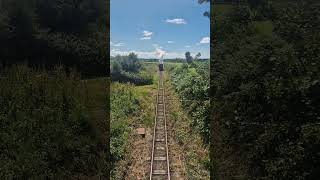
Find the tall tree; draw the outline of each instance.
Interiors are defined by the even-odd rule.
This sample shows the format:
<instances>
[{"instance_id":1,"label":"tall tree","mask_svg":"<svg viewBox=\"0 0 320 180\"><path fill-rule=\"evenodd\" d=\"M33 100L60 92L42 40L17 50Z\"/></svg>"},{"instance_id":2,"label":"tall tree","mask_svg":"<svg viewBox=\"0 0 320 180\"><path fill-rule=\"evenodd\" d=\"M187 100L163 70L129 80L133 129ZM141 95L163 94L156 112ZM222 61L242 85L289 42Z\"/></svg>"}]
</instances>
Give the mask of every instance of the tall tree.
<instances>
[{"instance_id":1,"label":"tall tree","mask_svg":"<svg viewBox=\"0 0 320 180\"><path fill-rule=\"evenodd\" d=\"M190 52L187 52L185 53L186 61L189 65L192 61L193 57L192 57Z\"/></svg>"}]
</instances>

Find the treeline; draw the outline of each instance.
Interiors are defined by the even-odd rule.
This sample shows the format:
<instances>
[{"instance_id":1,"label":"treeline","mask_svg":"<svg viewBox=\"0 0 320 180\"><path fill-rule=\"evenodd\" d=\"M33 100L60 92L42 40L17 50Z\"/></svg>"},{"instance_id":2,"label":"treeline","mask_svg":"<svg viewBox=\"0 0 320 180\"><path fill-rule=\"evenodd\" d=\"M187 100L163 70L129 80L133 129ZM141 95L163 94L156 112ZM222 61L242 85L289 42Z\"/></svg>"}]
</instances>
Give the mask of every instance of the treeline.
<instances>
[{"instance_id":1,"label":"treeline","mask_svg":"<svg viewBox=\"0 0 320 180\"><path fill-rule=\"evenodd\" d=\"M164 62L167 63L185 63L186 61L186 59L182 58L177 58L173 59L164 59ZM159 59L140 59L141 61L146 62L157 62L158 64L159 60ZM194 61L201 62L208 61L208 59L197 59Z\"/></svg>"},{"instance_id":2,"label":"treeline","mask_svg":"<svg viewBox=\"0 0 320 180\"><path fill-rule=\"evenodd\" d=\"M211 64L211 90L212 108L211 114L212 120L211 128L212 156L211 161L213 168L213 179L315 179L319 178L320 157L319 153L320 141L320 70L320 35L318 31L320 27L320 4L314 1L297 1L280 6L281 2L269 1L249 1L249 5L238 6L225 16L218 16L212 21L214 29L211 35L213 38L212 45L215 51L212 55ZM256 26L267 21L272 25L270 32L264 32Z\"/></svg>"},{"instance_id":3,"label":"treeline","mask_svg":"<svg viewBox=\"0 0 320 180\"><path fill-rule=\"evenodd\" d=\"M143 85L152 84L153 80L153 79L152 75L148 73L143 65L143 64L136 54L132 53L128 54L130 55L125 56L121 56L119 55L112 59L111 60L111 77L112 81L116 81L120 82L125 83L129 82L138 85Z\"/></svg>"},{"instance_id":4,"label":"treeline","mask_svg":"<svg viewBox=\"0 0 320 180\"><path fill-rule=\"evenodd\" d=\"M97 178L106 179L109 175L108 171L107 142L107 131L105 117L99 120L94 115L90 106L92 97L90 94L89 83L81 81L78 73L71 71L69 75L60 67L55 68L54 73L39 69L29 68L21 65L3 69L8 77L0 79L0 172L0 179L86 179Z\"/></svg>"},{"instance_id":5,"label":"treeline","mask_svg":"<svg viewBox=\"0 0 320 180\"><path fill-rule=\"evenodd\" d=\"M192 121L190 126L195 127L201 134L205 144L209 143L209 110L210 106L209 95L209 65L208 61L206 62L193 62L190 64L185 63L177 65L167 66L170 72L171 83L178 94L181 100L182 105L185 110L190 116Z\"/></svg>"},{"instance_id":6,"label":"treeline","mask_svg":"<svg viewBox=\"0 0 320 180\"><path fill-rule=\"evenodd\" d=\"M47 69L51 69L58 64L64 65L68 70L69 67L76 68L85 76L101 76L109 74L109 67L107 53L108 52L107 45L108 41L107 36L107 31L106 2L101 0L31 0L27 1L15 0L1 0L0 5L0 69L15 64L26 63L30 66L35 67L44 67Z\"/></svg>"}]
</instances>

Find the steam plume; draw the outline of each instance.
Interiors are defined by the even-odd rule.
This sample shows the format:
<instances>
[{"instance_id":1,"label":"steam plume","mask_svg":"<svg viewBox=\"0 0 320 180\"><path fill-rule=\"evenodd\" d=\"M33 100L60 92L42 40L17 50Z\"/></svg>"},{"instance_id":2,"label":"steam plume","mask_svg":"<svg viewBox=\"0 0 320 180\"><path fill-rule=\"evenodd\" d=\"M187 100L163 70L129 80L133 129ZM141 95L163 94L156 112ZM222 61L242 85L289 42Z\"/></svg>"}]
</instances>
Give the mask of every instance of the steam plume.
<instances>
[{"instance_id":1,"label":"steam plume","mask_svg":"<svg viewBox=\"0 0 320 180\"><path fill-rule=\"evenodd\" d=\"M163 64L163 56L167 53L165 51L157 47L156 48L156 52L155 50L156 55L159 59L159 63L162 64Z\"/></svg>"}]
</instances>

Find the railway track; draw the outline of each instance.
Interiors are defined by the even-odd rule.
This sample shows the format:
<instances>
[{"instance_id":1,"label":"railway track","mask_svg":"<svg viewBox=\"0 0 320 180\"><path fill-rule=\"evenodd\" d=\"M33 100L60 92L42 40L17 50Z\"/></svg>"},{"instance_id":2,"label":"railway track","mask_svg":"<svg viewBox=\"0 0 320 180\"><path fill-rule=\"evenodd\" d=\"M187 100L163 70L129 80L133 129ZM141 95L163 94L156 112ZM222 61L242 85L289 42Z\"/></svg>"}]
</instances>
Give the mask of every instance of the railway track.
<instances>
[{"instance_id":1,"label":"railway track","mask_svg":"<svg viewBox=\"0 0 320 180\"><path fill-rule=\"evenodd\" d=\"M158 93L157 94L157 103L155 111L155 117L153 137L153 141L151 158L150 173L150 180L156 179L157 180L170 180L170 172L168 151L167 130L166 118L165 107L164 89L163 80L163 72L159 71Z\"/></svg>"}]
</instances>

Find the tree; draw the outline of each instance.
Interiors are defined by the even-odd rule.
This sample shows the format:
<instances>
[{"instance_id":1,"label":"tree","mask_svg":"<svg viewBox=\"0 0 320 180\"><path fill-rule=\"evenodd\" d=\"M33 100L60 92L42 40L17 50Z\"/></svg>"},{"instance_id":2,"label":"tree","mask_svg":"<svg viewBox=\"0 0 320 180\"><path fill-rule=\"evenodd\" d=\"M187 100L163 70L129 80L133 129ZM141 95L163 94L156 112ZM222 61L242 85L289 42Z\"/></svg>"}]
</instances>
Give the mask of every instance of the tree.
<instances>
[{"instance_id":1,"label":"tree","mask_svg":"<svg viewBox=\"0 0 320 180\"><path fill-rule=\"evenodd\" d=\"M131 53L128 55L129 67L128 71L131 72L138 72L142 66L138 59L137 54L133 53Z\"/></svg>"},{"instance_id":2,"label":"tree","mask_svg":"<svg viewBox=\"0 0 320 180\"><path fill-rule=\"evenodd\" d=\"M201 53L199 51L195 57L195 61L196 60L200 57L201 57Z\"/></svg>"},{"instance_id":3,"label":"tree","mask_svg":"<svg viewBox=\"0 0 320 180\"><path fill-rule=\"evenodd\" d=\"M116 56L116 61L120 63L122 70L126 71L127 72L134 72L134 73L138 72L141 68L142 66L138 59L137 54L133 53L131 53L127 56Z\"/></svg>"},{"instance_id":4,"label":"tree","mask_svg":"<svg viewBox=\"0 0 320 180\"><path fill-rule=\"evenodd\" d=\"M121 69L122 71L120 63L117 61L113 63L111 67L111 73L116 74L117 74L121 73Z\"/></svg>"},{"instance_id":5,"label":"tree","mask_svg":"<svg viewBox=\"0 0 320 180\"><path fill-rule=\"evenodd\" d=\"M210 0L198 0L199 4L206 3L210 2Z\"/></svg>"},{"instance_id":6,"label":"tree","mask_svg":"<svg viewBox=\"0 0 320 180\"><path fill-rule=\"evenodd\" d=\"M209 3L212 1L210 0L198 0L198 3L201 4L205 3ZM209 18L210 18L210 12L208 11L206 11L202 14L205 16Z\"/></svg>"},{"instance_id":7,"label":"tree","mask_svg":"<svg viewBox=\"0 0 320 180\"><path fill-rule=\"evenodd\" d=\"M185 53L186 61L189 65L192 61L193 57L192 57L190 52L187 52Z\"/></svg>"}]
</instances>

